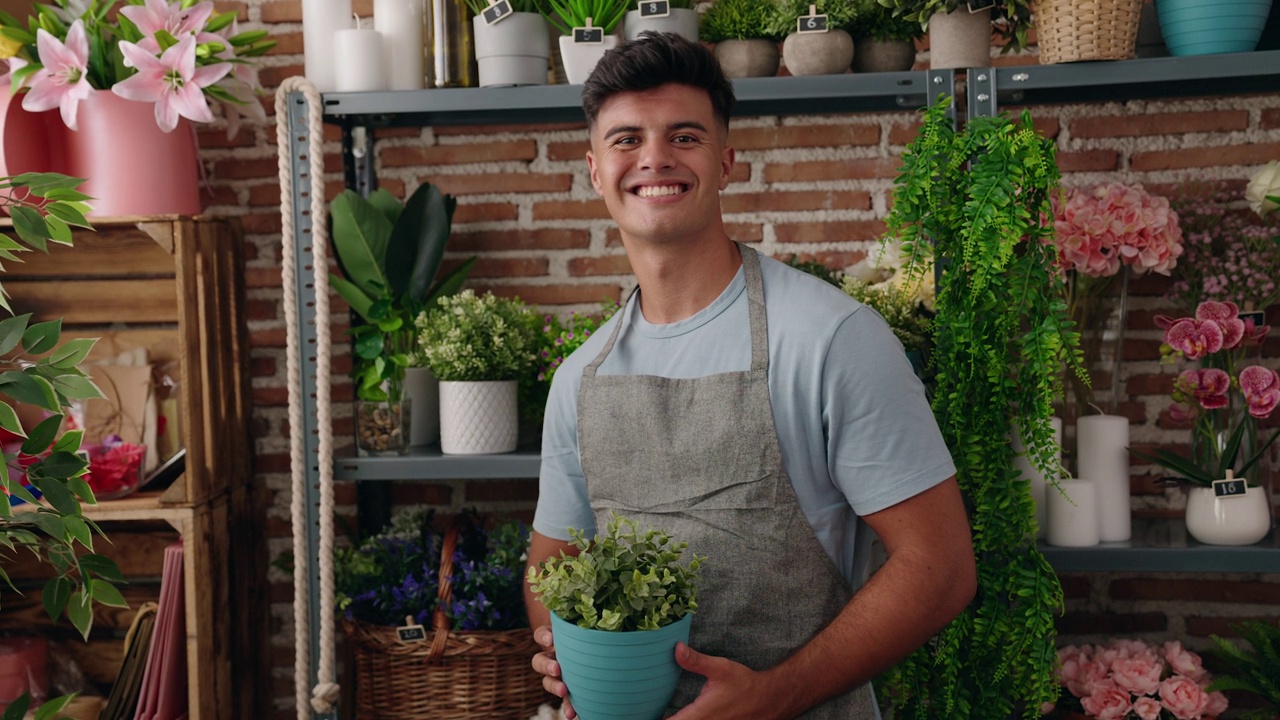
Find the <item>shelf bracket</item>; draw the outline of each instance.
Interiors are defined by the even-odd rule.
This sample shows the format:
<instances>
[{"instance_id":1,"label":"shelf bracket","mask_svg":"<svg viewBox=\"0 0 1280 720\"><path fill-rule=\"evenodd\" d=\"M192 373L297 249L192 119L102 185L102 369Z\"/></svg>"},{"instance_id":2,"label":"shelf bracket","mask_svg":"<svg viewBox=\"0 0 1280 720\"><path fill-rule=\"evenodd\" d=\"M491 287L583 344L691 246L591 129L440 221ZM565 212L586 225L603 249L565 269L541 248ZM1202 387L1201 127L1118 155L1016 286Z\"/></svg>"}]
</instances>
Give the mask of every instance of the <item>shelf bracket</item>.
<instances>
[{"instance_id":1,"label":"shelf bracket","mask_svg":"<svg viewBox=\"0 0 1280 720\"><path fill-rule=\"evenodd\" d=\"M994 68L986 67L969 69L967 75L967 90L968 117L993 117L997 114L996 85L996 74Z\"/></svg>"},{"instance_id":2,"label":"shelf bracket","mask_svg":"<svg viewBox=\"0 0 1280 720\"><path fill-rule=\"evenodd\" d=\"M373 159L374 145L374 132L372 127L364 125L353 125L343 124L342 129L342 149L345 186L354 190L360 195L367 198L376 188L377 182Z\"/></svg>"},{"instance_id":3,"label":"shelf bracket","mask_svg":"<svg viewBox=\"0 0 1280 720\"><path fill-rule=\"evenodd\" d=\"M926 71L926 94L927 104L930 108L937 103L940 98L944 96L953 100L947 110L947 115L954 125L957 120L957 110L955 101L956 93L955 71L951 69Z\"/></svg>"}]
</instances>

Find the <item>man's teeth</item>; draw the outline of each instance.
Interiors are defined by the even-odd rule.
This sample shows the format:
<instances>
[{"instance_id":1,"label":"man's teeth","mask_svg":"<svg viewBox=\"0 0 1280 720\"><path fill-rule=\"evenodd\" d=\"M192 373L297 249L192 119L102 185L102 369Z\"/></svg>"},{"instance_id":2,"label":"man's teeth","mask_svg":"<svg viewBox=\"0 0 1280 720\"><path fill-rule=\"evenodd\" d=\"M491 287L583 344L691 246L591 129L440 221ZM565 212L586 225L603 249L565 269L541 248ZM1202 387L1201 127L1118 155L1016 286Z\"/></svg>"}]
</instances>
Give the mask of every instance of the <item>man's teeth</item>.
<instances>
[{"instance_id":1,"label":"man's teeth","mask_svg":"<svg viewBox=\"0 0 1280 720\"><path fill-rule=\"evenodd\" d=\"M645 186L638 189L637 194L641 197L654 197L675 195L683 192L683 186L679 185L674 185L670 186Z\"/></svg>"}]
</instances>

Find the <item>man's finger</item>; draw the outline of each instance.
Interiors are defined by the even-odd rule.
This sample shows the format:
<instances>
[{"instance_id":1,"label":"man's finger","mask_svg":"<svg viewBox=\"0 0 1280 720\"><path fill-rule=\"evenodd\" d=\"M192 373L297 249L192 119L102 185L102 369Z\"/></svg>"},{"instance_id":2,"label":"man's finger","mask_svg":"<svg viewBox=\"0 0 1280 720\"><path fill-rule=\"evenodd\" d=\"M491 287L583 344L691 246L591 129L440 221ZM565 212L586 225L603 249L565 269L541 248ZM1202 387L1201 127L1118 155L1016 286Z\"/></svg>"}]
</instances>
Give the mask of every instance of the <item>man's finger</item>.
<instances>
[{"instance_id":1,"label":"man's finger","mask_svg":"<svg viewBox=\"0 0 1280 720\"><path fill-rule=\"evenodd\" d=\"M708 670L705 656L691 648L683 642L678 642L675 655L678 665L685 670L691 672L701 675L706 675Z\"/></svg>"}]
</instances>

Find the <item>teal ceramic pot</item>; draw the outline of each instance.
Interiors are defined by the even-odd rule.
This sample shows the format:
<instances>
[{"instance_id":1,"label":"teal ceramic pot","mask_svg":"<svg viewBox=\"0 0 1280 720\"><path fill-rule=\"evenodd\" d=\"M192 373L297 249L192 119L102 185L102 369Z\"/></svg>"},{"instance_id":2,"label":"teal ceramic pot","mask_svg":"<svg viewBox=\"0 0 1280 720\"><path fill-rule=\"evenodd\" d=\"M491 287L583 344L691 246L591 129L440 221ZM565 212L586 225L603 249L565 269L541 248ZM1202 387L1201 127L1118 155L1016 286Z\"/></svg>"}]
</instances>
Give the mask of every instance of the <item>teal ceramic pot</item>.
<instances>
[{"instance_id":1,"label":"teal ceramic pot","mask_svg":"<svg viewBox=\"0 0 1280 720\"><path fill-rule=\"evenodd\" d=\"M658 630L623 632L613 632L585 629L566 622L553 613L551 619L556 655L574 709L583 720L660 720L673 696L681 670L675 661L674 652L678 642L688 642L692 614Z\"/></svg>"},{"instance_id":2,"label":"teal ceramic pot","mask_svg":"<svg viewBox=\"0 0 1280 720\"><path fill-rule=\"evenodd\" d=\"M1271 0L1157 0L1156 6L1161 32L1169 52L1175 56L1252 52L1257 45L1267 21L1271 6Z\"/></svg>"}]
</instances>

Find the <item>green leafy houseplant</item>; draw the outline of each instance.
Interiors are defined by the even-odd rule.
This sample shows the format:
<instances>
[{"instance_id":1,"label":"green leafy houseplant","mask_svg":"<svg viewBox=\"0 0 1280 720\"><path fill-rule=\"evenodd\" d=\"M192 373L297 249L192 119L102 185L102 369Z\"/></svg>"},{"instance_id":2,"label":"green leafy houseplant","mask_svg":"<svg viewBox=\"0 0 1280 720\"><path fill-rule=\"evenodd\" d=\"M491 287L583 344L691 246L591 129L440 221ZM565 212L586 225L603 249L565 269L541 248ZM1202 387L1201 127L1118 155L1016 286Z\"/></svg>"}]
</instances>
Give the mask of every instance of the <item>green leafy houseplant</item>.
<instances>
[{"instance_id":1,"label":"green leafy houseplant","mask_svg":"<svg viewBox=\"0 0 1280 720\"><path fill-rule=\"evenodd\" d=\"M1221 662L1222 669L1217 673L1208 691L1243 691L1257 696L1264 702L1264 707L1249 711L1241 716L1245 720L1273 720L1280 715L1280 625L1273 625L1257 620L1251 620L1243 623L1230 625L1231 629L1247 642L1249 648L1243 650L1232 642L1216 635L1210 635L1214 645L1209 652Z\"/></svg>"},{"instance_id":2,"label":"green leafy houseplant","mask_svg":"<svg viewBox=\"0 0 1280 720\"><path fill-rule=\"evenodd\" d=\"M832 29L844 29L855 17L856 9L851 0L777 0L772 16L769 21L768 35L782 37L797 31L797 18L811 14L809 10L811 5L815 6L816 14L828 16L828 27Z\"/></svg>"},{"instance_id":3,"label":"green leafy houseplant","mask_svg":"<svg viewBox=\"0 0 1280 720\"><path fill-rule=\"evenodd\" d=\"M615 513L604 534L589 542L578 529L568 529L578 554L550 558L528 572L528 582L544 606L564 620L583 628L610 631L654 630L669 625L697 609L696 589L697 571L706 558L694 555L686 566L679 563L688 543L676 542L662 530L650 529L642 533L634 522Z\"/></svg>"},{"instance_id":4,"label":"green leafy houseplant","mask_svg":"<svg viewBox=\"0 0 1280 720\"><path fill-rule=\"evenodd\" d=\"M768 39L780 40L783 35L776 32L776 19L777 9L775 0L717 0L703 15L699 39L713 43L729 40Z\"/></svg>"},{"instance_id":5,"label":"green leafy houseplant","mask_svg":"<svg viewBox=\"0 0 1280 720\"><path fill-rule=\"evenodd\" d=\"M1014 423L1024 429L1024 445L1047 478L1060 477L1051 425L1052 403L1062 395L1062 367L1080 371L1078 337L1069 324L1062 276L1055 271L1051 200L1060 182L1052 142L1038 136L1027 113L1017 123L1006 117L974 118L958 133L946 115L946 98L926 110L918 136L906 149L887 224L889 237L901 237L907 272L917 280L932 272L935 260L945 269L937 289L934 362L937 378L933 409L958 470L957 477L970 515L979 582L976 598L957 619L888 674L890 694L901 718L981 718L1038 717L1040 706L1057 698L1054 615L1064 598L1055 574L1035 545L1036 529L1028 481L1017 473L1009 437Z\"/></svg>"},{"instance_id":6,"label":"green leafy houseplant","mask_svg":"<svg viewBox=\"0 0 1280 720\"><path fill-rule=\"evenodd\" d=\"M912 41L922 36L924 32L919 23L895 14L893 10L880 4L877 0L853 0L856 15L846 28L854 38L868 38L885 41Z\"/></svg>"},{"instance_id":7,"label":"green leafy houseplant","mask_svg":"<svg viewBox=\"0 0 1280 720\"><path fill-rule=\"evenodd\" d=\"M993 9L993 24L999 36L1007 41L1001 52L1010 52L1025 49L1029 40L1029 31L1033 26L1030 0L996 0ZM893 9L895 14L918 24L922 29L927 28L930 18L935 14L952 12L957 10L966 11L970 3L966 0L878 0L882 6ZM972 2L976 6L982 6L977 2Z\"/></svg>"},{"instance_id":8,"label":"green leafy houseplant","mask_svg":"<svg viewBox=\"0 0 1280 720\"><path fill-rule=\"evenodd\" d=\"M433 307L439 298L458 292L476 259L472 258L436 281L450 231L456 200L424 182L403 205L386 190L376 190L367 200L347 189L331 203L333 243L345 278L330 274L331 285L364 322L351 329L355 359L353 374L358 399L369 401L399 400L406 367L410 366L415 337L413 322L418 314Z\"/></svg>"},{"instance_id":9,"label":"green leafy houseplant","mask_svg":"<svg viewBox=\"0 0 1280 720\"><path fill-rule=\"evenodd\" d=\"M607 35L613 32L624 17L631 5L630 0L543 0L544 4L542 11L547 20L564 35L571 35L573 27L583 27L587 25L587 18L591 19L592 26L603 28L603 32Z\"/></svg>"},{"instance_id":10,"label":"green leafy houseplant","mask_svg":"<svg viewBox=\"0 0 1280 720\"><path fill-rule=\"evenodd\" d=\"M516 299L502 299L489 292L480 297L468 288L457 295L439 298L437 311L419 313L415 322L419 335L419 350L422 362L442 381L494 381L513 380L530 371L534 362L536 343L533 310Z\"/></svg>"}]
</instances>

